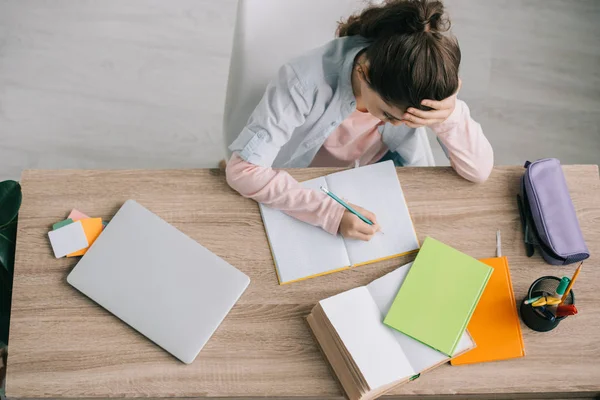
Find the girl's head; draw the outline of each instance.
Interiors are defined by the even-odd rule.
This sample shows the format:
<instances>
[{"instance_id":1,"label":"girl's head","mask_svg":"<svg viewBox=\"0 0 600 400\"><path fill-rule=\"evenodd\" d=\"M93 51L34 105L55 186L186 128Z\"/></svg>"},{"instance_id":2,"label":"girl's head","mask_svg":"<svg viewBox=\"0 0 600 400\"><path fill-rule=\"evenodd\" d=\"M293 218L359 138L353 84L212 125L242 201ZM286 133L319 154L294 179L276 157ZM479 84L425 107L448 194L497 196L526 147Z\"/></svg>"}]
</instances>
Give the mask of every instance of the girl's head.
<instances>
[{"instance_id":1,"label":"girl's head","mask_svg":"<svg viewBox=\"0 0 600 400\"><path fill-rule=\"evenodd\" d=\"M357 58L355 67L359 77L359 89L362 102L369 112L379 118L394 123L408 107L428 109L420 104L424 99L441 100L453 95L459 87L458 71L461 58L461 52L457 41L454 37L444 34L450 28L450 22L445 14L443 5L440 1L422 0L386 0L380 5L371 6L360 13L339 24L338 33L339 37L359 35L372 41L371 45Z\"/></svg>"}]
</instances>

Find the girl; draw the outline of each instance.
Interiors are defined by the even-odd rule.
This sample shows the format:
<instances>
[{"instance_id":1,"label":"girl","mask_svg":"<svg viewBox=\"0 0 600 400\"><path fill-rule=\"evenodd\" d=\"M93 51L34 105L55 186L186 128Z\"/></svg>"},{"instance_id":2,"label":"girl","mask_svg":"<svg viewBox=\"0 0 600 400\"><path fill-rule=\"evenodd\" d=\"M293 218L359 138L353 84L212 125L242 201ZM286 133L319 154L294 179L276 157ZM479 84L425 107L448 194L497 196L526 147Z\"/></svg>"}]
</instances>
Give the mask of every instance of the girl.
<instances>
[{"instance_id":1,"label":"girl","mask_svg":"<svg viewBox=\"0 0 600 400\"><path fill-rule=\"evenodd\" d=\"M317 166L344 167L369 164L390 159L398 166L426 165L426 156L421 149L426 136L416 130L428 125L436 134L457 173L471 182L484 182L493 168L493 152L478 123L471 119L467 105L455 97L461 85L458 73L461 55L457 40L445 34L450 25L440 1L420 0L387 0L382 5L370 7L339 25L338 38L282 66L240 134L230 147L233 153L226 167L227 183L242 195L334 234L339 233L348 238L369 240L377 231L376 215L359 207L355 207L376 224L368 225L323 193L304 188L286 172L271 169Z\"/></svg>"}]
</instances>

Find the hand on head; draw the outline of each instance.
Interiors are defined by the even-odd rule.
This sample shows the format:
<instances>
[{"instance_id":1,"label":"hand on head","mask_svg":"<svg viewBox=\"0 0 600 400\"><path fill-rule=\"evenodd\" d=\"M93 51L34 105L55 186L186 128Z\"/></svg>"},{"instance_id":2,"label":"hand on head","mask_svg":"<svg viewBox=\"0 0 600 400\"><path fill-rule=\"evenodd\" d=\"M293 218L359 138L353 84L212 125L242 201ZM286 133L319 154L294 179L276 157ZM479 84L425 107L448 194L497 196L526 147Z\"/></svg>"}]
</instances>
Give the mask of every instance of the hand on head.
<instances>
[{"instance_id":1,"label":"hand on head","mask_svg":"<svg viewBox=\"0 0 600 400\"><path fill-rule=\"evenodd\" d=\"M460 90L462 82L459 78L459 83L457 91L449 97L440 101L438 101L427 99L422 101L421 105L428 107L432 110L425 111L412 107L408 108L402 117L402 122L412 128L416 128L424 126L428 126L445 121L452 113L455 107L457 95Z\"/></svg>"}]
</instances>

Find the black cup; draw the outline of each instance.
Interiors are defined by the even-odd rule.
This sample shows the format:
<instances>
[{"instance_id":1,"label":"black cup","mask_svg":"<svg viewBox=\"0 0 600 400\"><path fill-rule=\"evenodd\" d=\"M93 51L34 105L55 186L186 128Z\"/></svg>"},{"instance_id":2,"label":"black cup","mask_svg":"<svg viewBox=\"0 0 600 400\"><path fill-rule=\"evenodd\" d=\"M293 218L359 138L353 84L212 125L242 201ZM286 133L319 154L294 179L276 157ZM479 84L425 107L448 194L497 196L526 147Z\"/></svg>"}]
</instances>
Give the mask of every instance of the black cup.
<instances>
[{"instance_id":1,"label":"black cup","mask_svg":"<svg viewBox=\"0 0 600 400\"><path fill-rule=\"evenodd\" d=\"M565 317L550 318L542 312L540 307L534 307L530 304L525 304L526 299L542 296L553 296L557 287L561 280L560 278L552 276L546 276L538 279L530 286L527 297L522 300L520 308L521 318L526 325L533 330L540 332L546 332L554 329ZM564 303L565 305L574 304L575 300L573 291L571 289Z\"/></svg>"}]
</instances>

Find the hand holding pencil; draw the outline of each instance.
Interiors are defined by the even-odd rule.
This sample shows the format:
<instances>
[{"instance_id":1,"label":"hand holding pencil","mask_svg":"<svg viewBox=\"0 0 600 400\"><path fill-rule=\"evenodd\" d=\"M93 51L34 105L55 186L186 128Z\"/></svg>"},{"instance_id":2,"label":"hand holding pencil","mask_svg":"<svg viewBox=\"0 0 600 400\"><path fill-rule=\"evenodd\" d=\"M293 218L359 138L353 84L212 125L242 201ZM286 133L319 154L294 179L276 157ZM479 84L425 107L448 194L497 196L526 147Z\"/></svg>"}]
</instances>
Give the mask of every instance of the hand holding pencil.
<instances>
[{"instance_id":1,"label":"hand holding pencil","mask_svg":"<svg viewBox=\"0 0 600 400\"><path fill-rule=\"evenodd\" d=\"M375 214L358 206L346 202L322 186L321 190L345 208L345 210L340 223L339 232L345 238L357 239L359 240L368 241L378 232L382 230L377 222Z\"/></svg>"},{"instance_id":2,"label":"hand holding pencil","mask_svg":"<svg viewBox=\"0 0 600 400\"><path fill-rule=\"evenodd\" d=\"M373 213L358 206L352 204L351 206L360 213L374 223L371 225L367 224L354 214L348 210L345 210L341 221L339 230L343 237L368 241L381 229L377 222L376 217Z\"/></svg>"}]
</instances>

